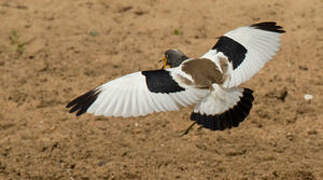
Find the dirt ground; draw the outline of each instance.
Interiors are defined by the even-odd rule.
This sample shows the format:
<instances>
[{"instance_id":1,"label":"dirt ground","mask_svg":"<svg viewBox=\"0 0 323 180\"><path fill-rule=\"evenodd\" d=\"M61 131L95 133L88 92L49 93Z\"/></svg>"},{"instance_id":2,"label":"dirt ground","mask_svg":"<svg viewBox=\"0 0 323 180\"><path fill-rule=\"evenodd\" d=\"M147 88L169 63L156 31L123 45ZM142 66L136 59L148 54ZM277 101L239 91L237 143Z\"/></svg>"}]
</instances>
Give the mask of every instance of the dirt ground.
<instances>
[{"instance_id":1,"label":"dirt ground","mask_svg":"<svg viewBox=\"0 0 323 180\"><path fill-rule=\"evenodd\" d=\"M323 70L323 0L286 0L260 1L256 0L242 1L206 0L202 1L188 0L124 0L120 1L94 0L0 0L0 179L66 179L70 180L107 179L282 179L323 179ZM277 21L288 32L282 36L282 48L274 58L255 76L242 86L254 89L255 101L249 117L237 128L225 131L211 131L195 127L187 136L179 137L179 132L191 124L189 117L192 107L185 108L179 112L158 113L138 118L115 118L97 117L87 114L77 118L64 108L70 100L102 83L131 72L160 68L161 64L159 60L167 48L179 48L191 57L199 57L214 45L218 36L239 26L246 25L268 20ZM314 99L307 101L303 98L305 94L312 94Z\"/></svg>"}]
</instances>

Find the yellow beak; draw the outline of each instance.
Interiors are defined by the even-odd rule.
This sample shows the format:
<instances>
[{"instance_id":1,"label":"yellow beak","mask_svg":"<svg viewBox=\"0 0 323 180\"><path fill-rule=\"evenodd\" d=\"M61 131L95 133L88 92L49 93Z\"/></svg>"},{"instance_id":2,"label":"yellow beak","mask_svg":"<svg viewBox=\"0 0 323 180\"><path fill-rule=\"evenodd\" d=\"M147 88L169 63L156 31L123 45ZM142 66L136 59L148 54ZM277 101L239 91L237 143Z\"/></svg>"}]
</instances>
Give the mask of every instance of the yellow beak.
<instances>
[{"instance_id":1,"label":"yellow beak","mask_svg":"<svg viewBox=\"0 0 323 180\"><path fill-rule=\"evenodd\" d=\"M171 67L171 66L167 64L167 58L165 57L162 59L163 63L162 69L172 68Z\"/></svg>"}]
</instances>

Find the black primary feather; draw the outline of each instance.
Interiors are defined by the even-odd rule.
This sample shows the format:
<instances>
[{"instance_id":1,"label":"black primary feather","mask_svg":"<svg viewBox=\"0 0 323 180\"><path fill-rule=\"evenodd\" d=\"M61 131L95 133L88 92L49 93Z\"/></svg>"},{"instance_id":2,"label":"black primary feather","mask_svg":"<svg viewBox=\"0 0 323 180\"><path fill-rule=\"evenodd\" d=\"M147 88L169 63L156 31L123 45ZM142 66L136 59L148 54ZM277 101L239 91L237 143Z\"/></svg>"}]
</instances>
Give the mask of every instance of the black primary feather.
<instances>
[{"instance_id":1,"label":"black primary feather","mask_svg":"<svg viewBox=\"0 0 323 180\"><path fill-rule=\"evenodd\" d=\"M88 108L92 105L97 98L97 97L100 92L94 89L94 90L89 91L80 96L76 98L66 105L66 108L72 108L68 111L71 113L77 111L76 116L79 116L86 112Z\"/></svg>"},{"instance_id":2,"label":"black primary feather","mask_svg":"<svg viewBox=\"0 0 323 180\"><path fill-rule=\"evenodd\" d=\"M260 29L266 31L270 31L272 32L283 33L287 31L283 30L281 26L276 25L276 22L261 22L263 23L259 23L251 25L251 27L253 27L257 29Z\"/></svg>"}]
</instances>

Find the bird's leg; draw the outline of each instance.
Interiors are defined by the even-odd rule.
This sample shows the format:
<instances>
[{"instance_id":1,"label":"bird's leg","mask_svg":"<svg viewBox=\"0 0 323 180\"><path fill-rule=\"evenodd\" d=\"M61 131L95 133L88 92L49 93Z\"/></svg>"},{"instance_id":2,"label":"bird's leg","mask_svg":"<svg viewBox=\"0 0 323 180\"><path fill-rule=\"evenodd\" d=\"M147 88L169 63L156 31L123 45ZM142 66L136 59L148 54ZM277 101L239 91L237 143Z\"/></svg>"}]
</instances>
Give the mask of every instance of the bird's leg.
<instances>
[{"instance_id":1,"label":"bird's leg","mask_svg":"<svg viewBox=\"0 0 323 180\"><path fill-rule=\"evenodd\" d=\"M190 126L181 133L180 136L181 137L188 134L189 132L193 127L196 123L197 122L193 122Z\"/></svg>"}]
</instances>

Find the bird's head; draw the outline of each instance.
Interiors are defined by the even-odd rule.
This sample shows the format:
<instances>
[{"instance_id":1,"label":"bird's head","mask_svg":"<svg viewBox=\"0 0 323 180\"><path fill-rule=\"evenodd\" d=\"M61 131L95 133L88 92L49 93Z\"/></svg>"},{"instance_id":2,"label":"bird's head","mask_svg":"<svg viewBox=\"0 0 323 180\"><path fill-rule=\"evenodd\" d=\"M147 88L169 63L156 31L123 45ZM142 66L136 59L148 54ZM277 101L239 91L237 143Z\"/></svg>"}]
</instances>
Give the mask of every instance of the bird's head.
<instances>
[{"instance_id":1,"label":"bird's head","mask_svg":"<svg viewBox=\"0 0 323 180\"><path fill-rule=\"evenodd\" d=\"M162 69L171 68L177 67L178 66L184 61L187 59L189 59L183 52L177 49L167 49L169 50L165 51L164 58L162 59L163 63L163 65Z\"/></svg>"}]
</instances>

